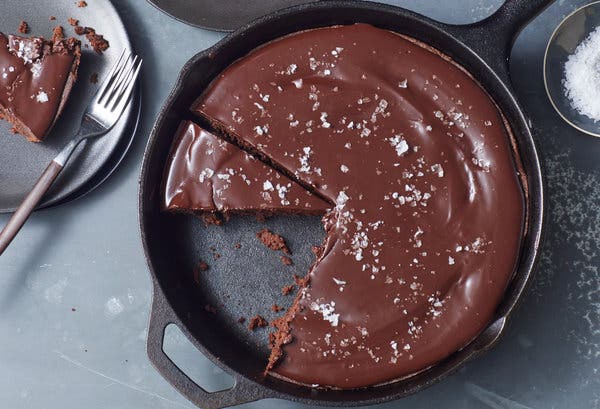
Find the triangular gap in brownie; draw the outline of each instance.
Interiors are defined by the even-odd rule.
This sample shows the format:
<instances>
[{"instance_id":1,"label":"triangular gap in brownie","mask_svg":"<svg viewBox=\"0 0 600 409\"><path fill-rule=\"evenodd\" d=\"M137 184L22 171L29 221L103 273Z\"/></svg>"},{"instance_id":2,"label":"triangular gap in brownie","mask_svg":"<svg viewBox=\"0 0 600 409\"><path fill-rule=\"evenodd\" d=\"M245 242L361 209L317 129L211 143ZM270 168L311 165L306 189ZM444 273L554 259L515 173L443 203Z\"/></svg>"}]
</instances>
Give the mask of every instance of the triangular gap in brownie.
<instances>
[{"instance_id":1,"label":"triangular gap in brownie","mask_svg":"<svg viewBox=\"0 0 600 409\"><path fill-rule=\"evenodd\" d=\"M227 129L227 127L218 120L206 116L197 112L192 111L189 120L217 136L236 146L247 153L271 168L285 176L297 184L310 193L335 207L335 202L320 192L305 181L299 178L294 174L271 158L260 152L248 144L244 143L243 139Z\"/></svg>"},{"instance_id":2,"label":"triangular gap in brownie","mask_svg":"<svg viewBox=\"0 0 600 409\"><path fill-rule=\"evenodd\" d=\"M315 259L303 278L299 277L296 280L297 291L292 305L286 309L285 313L270 324L275 330L269 334L269 346L271 350L265 369L265 374L272 374L271 370L277 365L285 354L284 346L293 340L292 328L290 324L294 318L300 307L299 303L303 293L310 284L310 276L315 266L319 264L333 246L330 237L328 233L321 244L315 247ZM299 178L287 169L243 142L241 138L226 129L224 125L218 121L204 116L193 111L188 119L192 122L237 147L291 180L309 192L335 207L335 203L330 199L326 197L305 181ZM328 226L333 226L336 213L330 211L323 216L323 226L327 233Z\"/></svg>"}]
</instances>

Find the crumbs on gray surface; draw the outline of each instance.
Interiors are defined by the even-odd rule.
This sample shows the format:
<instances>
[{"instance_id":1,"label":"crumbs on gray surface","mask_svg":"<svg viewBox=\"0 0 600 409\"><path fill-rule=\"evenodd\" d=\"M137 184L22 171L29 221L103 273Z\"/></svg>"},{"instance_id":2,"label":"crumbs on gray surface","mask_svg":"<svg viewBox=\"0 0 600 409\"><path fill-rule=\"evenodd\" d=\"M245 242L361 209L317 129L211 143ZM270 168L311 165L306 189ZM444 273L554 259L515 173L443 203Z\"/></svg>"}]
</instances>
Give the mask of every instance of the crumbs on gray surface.
<instances>
[{"instance_id":1,"label":"crumbs on gray surface","mask_svg":"<svg viewBox=\"0 0 600 409\"><path fill-rule=\"evenodd\" d=\"M538 297L538 301L542 302L550 287L554 285L559 278L556 274L568 274L568 278L560 277L567 284L565 305L569 322L568 337L573 344L579 357L587 360L600 358L600 274L598 268L600 261L600 254L598 246L600 242L600 186L598 182L599 175L580 171L575 168L568 152L563 152L547 159L547 169L546 176L549 188L548 218L553 224L547 229L548 235L536 273L534 292ZM567 246L575 251L570 260L562 260L558 257L564 254L562 250Z\"/></svg>"}]
</instances>

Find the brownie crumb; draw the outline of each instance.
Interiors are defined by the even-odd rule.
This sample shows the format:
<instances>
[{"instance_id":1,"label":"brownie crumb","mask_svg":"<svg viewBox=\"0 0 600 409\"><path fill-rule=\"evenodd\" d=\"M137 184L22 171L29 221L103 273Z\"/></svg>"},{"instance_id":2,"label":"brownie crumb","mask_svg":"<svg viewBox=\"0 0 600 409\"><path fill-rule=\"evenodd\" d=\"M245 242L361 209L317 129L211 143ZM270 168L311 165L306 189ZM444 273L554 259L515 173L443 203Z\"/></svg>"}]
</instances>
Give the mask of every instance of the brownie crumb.
<instances>
[{"instance_id":1,"label":"brownie crumb","mask_svg":"<svg viewBox=\"0 0 600 409\"><path fill-rule=\"evenodd\" d=\"M294 291L295 287L296 286L292 284L287 286L286 286L282 288L282 294L284 295L288 295Z\"/></svg>"},{"instance_id":2,"label":"brownie crumb","mask_svg":"<svg viewBox=\"0 0 600 409\"><path fill-rule=\"evenodd\" d=\"M287 246L283 237L278 234L272 232L265 228L260 230L256 235L259 240L267 247L273 250L280 250L287 254L291 254Z\"/></svg>"},{"instance_id":3,"label":"brownie crumb","mask_svg":"<svg viewBox=\"0 0 600 409\"><path fill-rule=\"evenodd\" d=\"M86 33L85 35L90 44L96 53L101 54L109 48L109 43L101 34L97 34L93 28L87 27L85 29Z\"/></svg>"},{"instance_id":4,"label":"brownie crumb","mask_svg":"<svg viewBox=\"0 0 600 409\"><path fill-rule=\"evenodd\" d=\"M71 17L70 16L67 20L70 25L76 27L74 26L78 26L79 22L79 20Z\"/></svg>"},{"instance_id":5,"label":"brownie crumb","mask_svg":"<svg viewBox=\"0 0 600 409\"><path fill-rule=\"evenodd\" d=\"M301 277L295 274L294 273L293 278L296 284L297 285L301 288L305 287L308 283L310 279L308 275L305 277Z\"/></svg>"},{"instance_id":6,"label":"brownie crumb","mask_svg":"<svg viewBox=\"0 0 600 409\"><path fill-rule=\"evenodd\" d=\"M83 27L78 25L79 21L76 21L76 24L74 26L74 30L77 35L84 35L96 53L101 54L109 48L110 44L101 34L97 34L94 28L90 27ZM71 20L68 21L71 22Z\"/></svg>"},{"instance_id":7,"label":"brownie crumb","mask_svg":"<svg viewBox=\"0 0 600 409\"><path fill-rule=\"evenodd\" d=\"M216 308L213 306L209 304L207 304L204 306L204 310L209 313L214 314L218 313L217 312Z\"/></svg>"},{"instance_id":8,"label":"brownie crumb","mask_svg":"<svg viewBox=\"0 0 600 409\"><path fill-rule=\"evenodd\" d=\"M98 73L95 72L90 75L90 82L93 84L97 84L98 80Z\"/></svg>"},{"instance_id":9,"label":"brownie crumb","mask_svg":"<svg viewBox=\"0 0 600 409\"><path fill-rule=\"evenodd\" d=\"M206 226L212 225L216 225L219 226L223 224L223 221L219 215L215 213L204 213L200 215L201 219Z\"/></svg>"},{"instance_id":10,"label":"brownie crumb","mask_svg":"<svg viewBox=\"0 0 600 409\"><path fill-rule=\"evenodd\" d=\"M201 278L200 280L201 273L207 271L209 268L209 266L205 261L201 260L200 261L194 268L193 271L193 275L194 281L198 284L202 283L201 282Z\"/></svg>"},{"instance_id":11,"label":"brownie crumb","mask_svg":"<svg viewBox=\"0 0 600 409\"><path fill-rule=\"evenodd\" d=\"M293 264L293 262L291 258L287 256L281 256L280 261L281 259L282 264L289 266Z\"/></svg>"},{"instance_id":12,"label":"brownie crumb","mask_svg":"<svg viewBox=\"0 0 600 409\"><path fill-rule=\"evenodd\" d=\"M255 315L255 316L251 318L247 328L251 331L252 331L258 328L268 326L268 322L261 316L259 315Z\"/></svg>"},{"instance_id":13,"label":"brownie crumb","mask_svg":"<svg viewBox=\"0 0 600 409\"><path fill-rule=\"evenodd\" d=\"M78 7L81 8L87 7L87 2L82 0L83 1L78 1L77 4Z\"/></svg>"},{"instance_id":14,"label":"brownie crumb","mask_svg":"<svg viewBox=\"0 0 600 409\"><path fill-rule=\"evenodd\" d=\"M50 16L49 19L49 21L55 21L56 19L56 17L54 16Z\"/></svg>"},{"instance_id":15,"label":"brownie crumb","mask_svg":"<svg viewBox=\"0 0 600 409\"><path fill-rule=\"evenodd\" d=\"M284 308L275 304L274 303L271 307L271 310L276 313L277 313L283 310Z\"/></svg>"},{"instance_id":16,"label":"brownie crumb","mask_svg":"<svg viewBox=\"0 0 600 409\"><path fill-rule=\"evenodd\" d=\"M245 317L241 317L239 318L238 319L238 323L243 324L245 323L246 319Z\"/></svg>"},{"instance_id":17,"label":"brownie crumb","mask_svg":"<svg viewBox=\"0 0 600 409\"><path fill-rule=\"evenodd\" d=\"M52 38L52 42L56 43L61 41L64 40L65 36L64 34L64 30L62 26L57 26L53 29Z\"/></svg>"},{"instance_id":18,"label":"brownie crumb","mask_svg":"<svg viewBox=\"0 0 600 409\"><path fill-rule=\"evenodd\" d=\"M217 260L221 258L221 254L217 252L217 251L216 247L212 246L210 246L209 249L211 252L214 260Z\"/></svg>"},{"instance_id":19,"label":"brownie crumb","mask_svg":"<svg viewBox=\"0 0 600 409\"><path fill-rule=\"evenodd\" d=\"M30 33L29 32L29 26L27 22L25 21L21 21L18 28L18 32L24 34Z\"/></svg>"}]
</instances>

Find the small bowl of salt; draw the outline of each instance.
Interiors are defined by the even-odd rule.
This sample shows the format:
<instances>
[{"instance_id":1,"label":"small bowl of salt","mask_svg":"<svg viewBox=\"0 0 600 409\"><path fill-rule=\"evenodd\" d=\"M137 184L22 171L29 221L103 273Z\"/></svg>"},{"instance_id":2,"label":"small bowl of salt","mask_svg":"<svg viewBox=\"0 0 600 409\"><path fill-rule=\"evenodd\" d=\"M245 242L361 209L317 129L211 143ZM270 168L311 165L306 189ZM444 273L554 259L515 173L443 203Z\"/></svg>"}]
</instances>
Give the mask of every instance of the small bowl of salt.
<instances>
[{"instance_id":1,"label":"small bowl of salt","mask_svg":"<svg viewBox=\"0 0 600 409\"><path fill-rule=\"evenodd\" d=\"M600 0L580 8L565 18L556 29L549 40L544 59L544 82L549 99L560 116L571 125L581 131L594 136L600 137Z\"/></svg>"}]
</instances>

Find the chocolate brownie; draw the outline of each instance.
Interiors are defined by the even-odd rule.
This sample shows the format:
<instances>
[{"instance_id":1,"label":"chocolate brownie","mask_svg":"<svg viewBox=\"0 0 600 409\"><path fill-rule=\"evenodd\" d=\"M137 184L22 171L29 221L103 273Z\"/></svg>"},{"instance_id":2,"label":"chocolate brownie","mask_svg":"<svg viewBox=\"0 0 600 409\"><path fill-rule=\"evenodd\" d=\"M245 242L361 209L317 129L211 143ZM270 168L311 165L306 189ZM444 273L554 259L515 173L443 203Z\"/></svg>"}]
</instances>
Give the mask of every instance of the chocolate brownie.
<instances>
[{"instance_id":1,"label":"chocolate brownie","mask_svg":"<svg viewBox=\"0 0 600 409\"><path fill-rule=\"evenodd\" d=\"M248 325L248 329L251 331L255 330L255 329L268 326L268 322L261 316L259 315L255 315L255 316L251 318Z\"/></svg>"},{"instance_id":2,"label":"chocolate brownie","mask_svg":"<svg viewBox=\"0 0 600 409\"><path fill-rule=\"evenodd\" d=\"M296 33L261 46L223 71L191 108L248 151L337 205L323 217L326 239L294 304L277 323L279 331L274 335L268 373L299 384L348 389L389 382L418 373L464 347L490 323L513 274L518 259L524 227L526 189L517 170L518 155L511 142L510 130L493 100L466 71L440 52L414 39L364 24L315 29Z\"/></svg>"},{"instance_id":3,"label":"chocolate brownie","mask_svg":"<svg viewBox=\"0 0 600 409\"><path fill-rule=\"evenodd\" d=\"M49 41L39 37L27 37L0 34L0 118L9 121L17 132L23 135L30 141L39 142L46 136L58 118L66 102L72 87L76 80L80 57L80 42L74 38L60 39Z\"/></svg>"}]
</instances>

